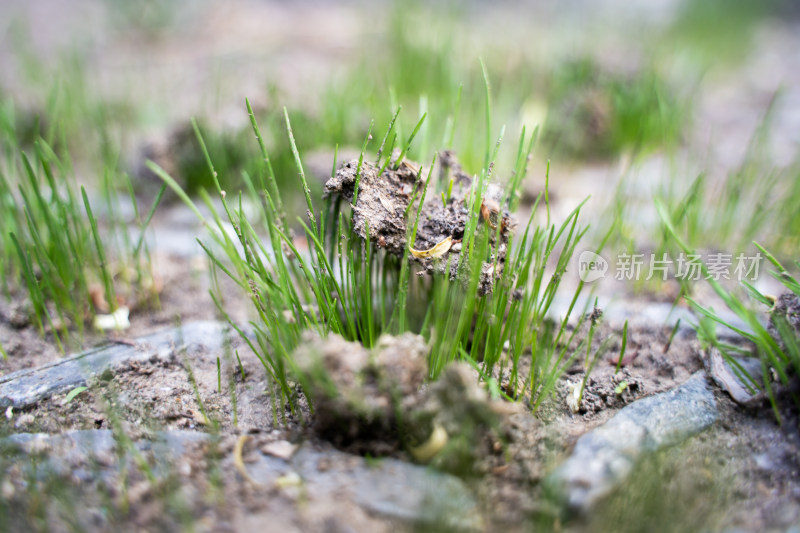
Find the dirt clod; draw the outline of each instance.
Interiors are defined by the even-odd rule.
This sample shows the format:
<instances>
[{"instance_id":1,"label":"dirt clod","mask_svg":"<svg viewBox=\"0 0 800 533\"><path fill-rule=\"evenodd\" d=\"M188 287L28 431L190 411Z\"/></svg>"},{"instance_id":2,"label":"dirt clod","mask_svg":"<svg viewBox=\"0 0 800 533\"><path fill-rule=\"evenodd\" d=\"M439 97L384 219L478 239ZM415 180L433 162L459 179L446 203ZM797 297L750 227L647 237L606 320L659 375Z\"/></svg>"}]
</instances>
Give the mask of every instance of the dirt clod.
<instances>
[{"instance_id":1,"label":"dirt clod","mask_svg":"<svg viewBox=\"0 0 800 533\"><path fill-rule=\"evenodd\" d=\"M449 441L430 463L438 469L464 476L479 473L483 466L482 459L495 453L502 448L498 443L501 415L508 413L503 403L490 401L486 390L479 385L476 374L472 367L465 363L453 363L446 367L439 379L430 387L424 409L419 413L414 413L418 418L432 420L433 427L441 427L448 433Z\"/></svg>"},{"instance_id":2,"label":"dirt clod","mask_svg":"<svg viewBox=\"0 0 800 533\"><path fill-rule=\"evenodd\" d=\"M355 451L384 455L398 448L398 414L418 408L422 400L419 394L425 375L427 349L421 337L408 333L398 337L381 337L372 353L357 343L348 342L335 334L323 339L309 334L294 355L305 391L312 400L315 411L314 426L318 433L338 446Z\"/></svg>"},{"instance_id":3,"label":"dirt clod","mask_svg":"<svg viewBox=\"0 0 800 533\"><path fill-rule=\"evenodd\" d=\"M405 253L410 224L417 218L412 204L422 192L424 185L419 164L405 160L396 165L396 155L383 172L373 164L356 160L345 163L325 185L325 195L338 195L352 203L355 198L353 222L355 232L363 239L369 238L377 246L397 255ZM463 278L468 269L459 268L462 251L461 245L470 215L469 207L474 183L472 178L463 171L454 154L448 151L441 154L438 176L443 188L448 194L443 196L435 192L435 185L430 185L419 213L419 223L410 258L418 263L425 273L445 273L448 264L450 278L454 279L461 273ZM499 188L491 185L483 193L479 210L481 223L485 225L493 248L491 261L482 264L479 292L485 294L491 292L493 277L499 276L504 264L508 238L514 227L514 220L501 204L503 194ZM357 196L355 192L356 180L359 184Z\"/></svg>"},{"instance_id":4,"label":"dirt clod","mask_svg":"<svg viewBox=\"0 0 800 533\"><path fill-rule=\"evenodd\" d=\"M495 453L494 430L499 427L500 415L506 412L501 402L491 402L485 389L479 385L477 373L467 364L454 363L446 367L441 377L429 387L425 387L427 347L421 337L408 333L398 337L382 336L372 351L333 335L325 339L309 336L295 353L302 379L315 409L314 428L319 434L341 448L376 455L385 455L411 448L413 456L424 462L430 461L439 469L464 475L472 473L482 457ZM422 449L436 448L430 453L413 453Z\"/></svg>"},{"instance_id":5,"label":"dirt clod","mask_svg":"<svg viewBox=\"0 0 800 533\"><path fill-rule=\"evenodd\" d=\"M362 239L366 239L368 232L371 240L394 254L402 254L406 245L406 224L404 216L414 194L421 183L417 170L410 164L400 165L396 170L388 169L379 175L379 168L368 162L362 162L360 170L356 159L344 164L325 185L325 195L338 194L351 203L354 198L355 186L357 178L359 182L358 196L354 210L353 223L355 231Z\"/></svg>"}]
</instances>

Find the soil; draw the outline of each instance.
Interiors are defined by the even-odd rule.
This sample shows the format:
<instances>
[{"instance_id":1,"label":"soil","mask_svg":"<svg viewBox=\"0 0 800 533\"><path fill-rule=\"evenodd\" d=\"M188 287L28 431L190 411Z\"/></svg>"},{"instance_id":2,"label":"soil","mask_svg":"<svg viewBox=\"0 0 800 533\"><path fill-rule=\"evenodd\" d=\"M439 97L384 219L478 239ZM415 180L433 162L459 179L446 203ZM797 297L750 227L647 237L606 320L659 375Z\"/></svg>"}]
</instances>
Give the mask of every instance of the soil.
<instances>
[{"instance_id":1,"label":"soil","mask_svg":"<svg viewBox=\"0 0 800 533\"><path fill-rule=\"evenodd\" d=\"M353 453L415 461L406 444L392 438L391 423L367 426L355 424L359 431L345 440L325 416L341 417L348 411L331 404L311 414L307 406L293 415L287 406L274 406L268 394L270 388L260 363L240 339L233 337L226 353L182 353L165 362L136 364L113 374L105 374L68 404L61 393L4 420L4 432L60 434L73 429L121 429L132 439L149 438L163 430L183 430L220 436L215 448L198 444L183 460L170 487L193 487L179 492L187 513L209 530L236 530L265 517L294 529L330 530L327 525L347 516L346 525L382 530L387 522L347 503L334 512L323 498L311 507L322 514L302 513L303 498L289 489L276 489L280 506L230 468L212 476L213 454L230 462L240 435L251 435L243 457L246 466L251 451L302 443L325 453L334 446ZM607 421L621 408L639 398L672 389L704 366L698 341L688 332L676 335L667 349L670 327L629 329L626 365L615 375L616 358L610 354L598 363L587 382L581 409L574 413L567 406L572 387L583 379L582 367L578 363L560 380L556 393L535 417L519 403L493 409L497 430L484 430L470 445L467 461L439 461L438 468L460 475L476 495L490 530L523 531L535 524L589 531L610 512L588 517L565 517L543 491L541 481L567 455L578 437ZM640 467L666 470L676 475L662 478L671 494L680 488L719 493L712 515L719 524L756 529L771 527L798 518L800 436L796 432L796 412L788 411L782 427L777 425L765 401L745 411L720 391L717 395L722 414L712 429L682 445L679 459L700 469L684 470L670 451ZM165 311L141 315L125 338L173 326L178 308L182 320L215 318L213 304L200 297L207 276L184 276L175 270L160 298ZM129 517L121 520L128 527L162 527L176 516L159 495L167 490L165 479L154 485L139 473L127 481L135 495ZM407 369L394 374L405 387L406 410L425 409L436 395L435 387L419 389L420 378L405 347L384 363ZM41 362L60 355L29 326L12 332L22 347L47 347L39 356ZM33 366L25 348L10 349L8 368ZM364 399L377 400L385 393L356 387ZM355 347L342 346L329 352L335 357L357 352ZM613 331L605 324L596 332L599 339ZM217 357L221 359L222 390L218 389ZM324 468L332 468L347 456L336 456ZM612 506L625 496L615 492L608 500ZM231 360L231 350L238 352L243 368ZM446 392L459 389L442 377ZM691 507L692 501L676 496L675 501ZM615 390L623 380L629 385L618 395ZM473 384L477 382L471 369L464 369ZM89 501L97 495L84 486ZM218 500L208 502L208 494L217 494ZM440 403L431 412L445 412ZM337 372L337 379L346 379L347 373ZM719 505L731 512L723 517ZM608 354L620 353L612 345Z\"/></svg>"}]
</instances>

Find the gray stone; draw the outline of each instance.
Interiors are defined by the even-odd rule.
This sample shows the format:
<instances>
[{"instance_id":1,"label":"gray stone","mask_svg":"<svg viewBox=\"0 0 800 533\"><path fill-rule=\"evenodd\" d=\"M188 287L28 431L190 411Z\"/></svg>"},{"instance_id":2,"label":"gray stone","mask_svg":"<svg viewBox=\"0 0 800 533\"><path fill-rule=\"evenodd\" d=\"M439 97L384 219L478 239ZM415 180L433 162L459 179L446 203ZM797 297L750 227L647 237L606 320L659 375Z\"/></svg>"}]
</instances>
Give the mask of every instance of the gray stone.
<instances>
[{"instance_id":1,"label":"gray stone","mask_svg":"<svg viewBox=\"0 0 800 533\"><path fill-rule=\"evenodd\" d=\"M330 508L331 502L342 509L357 507L379 520L391 523L399 522L429 530L483 531L478 504L465 484L456 477L395 459L372 460L331 449L319 450L308 444L303 444L289 461L257 451L249 455L245 466L248 476L264 490L274 490L293 477L297 479L297 485L291 482L289 489L298 488L308 497L310 506L322 502L321 508ZM120 450L118 441L111 430L76 430L57 435L37 434L16 434L0 440L0 449L7 460L6 469L17 463L27 473L41 479L58 476L78 482L113 484L119 473L137 468L134 449L147 458L152 473L159 479L176 473L186 475L182 467L195 458L199 446L209 443L216 437L210 434L190 431L168 431L156 433L152 439L140 439L130 444L131 448ZM226 454L221 463L222 470L234 470L232 455ZM231 477L228 482L247 483L239 477ZM348 517L344 514L338 518L347 523Z\"/></svg>"},{"instance_id":2,"label":"gray stone","mask_svg":"<svg viewBox=\"0 0 800 533\"><path fill-rule=\"evenodd\" d=\"M646 436L644 445L647 450L654 451L667 446L675 445L712 424L717 418L716 403L704 371L699 371L677 388L637 401L621 410L618 415L626 416L646 430Z\"/></svg>"},{"instance_id":3,"label":"gray stone","mask_svg":"<svg viewBox=\"0 0 800 533\"><path fill-rule=\"evenodd\" d=\"M449 529L468 531L483 530L478 506L474 498L462 481L454 476L434 471L425 467L390 458L368 461L364 458L333 450L319 451L308 445L302 445L288 462L259 452L256 462L247 464L248 475L264 486L271 486L281 477L293 472L300 476L307 492L317 498L349 499L372 515L409 524L431 527L442 526Z\"/></svg>"},{"instance_id":4,"label":"gray stone","mask_svg":"<svg viewBox=\"0 0 800 533\"><path fill-rule=\"evenodd\" d=\"M49 476L67 476L77 480L88 481L98 479L107 480L120 468L118 442L111 430L71 430L58 435L21 433L12 435L0 440L0 447L8 457L14 452L26 456L42 456L35 469L36 475L41 478ZM152 456L155 460L151 467L155 475L169 474L175 467L175 460L184 455L189 447L208 441L212 435L185 430L175 430L156 433L152 440L141 439L133 443L133 448L140 452L152 452ZM127 449L123 455L126 460L127 468L134 467L134 458ZM22 461L23 468L32 468L30 462Z\"/></svg>"},{"instance_id":5,"label":"gray stone","mask_svg":"<svg viewBox=\"0 0 800 533\"><path fill-rule=\"evenodd\" d=\"M133 346L125 344L112 344L89 350L67 358L33 369L26 369L0 377L0 408L4 409L8 407L23 408L34 404L53 395L66 392L80 386L86 385L87 381L108 369L113 371L132 362L169 361L181 350L193 351L201 347L205 349L219 349L222 345L224 324L211 321L198 321L138 339Z\"/></svg>"},{"instance_id":6,"label":"gray stone","mask_svg":"<svg viewBox=\"0 0 800 533\"><path fill-rule=\"evenodd\" d=\"M458 478L395 459L386 459L379 464L377 468L363 467L355 471L355 501L368 511L386 517L412 523L433 525L438 523L461 530L479 530L481 522L475 501L470 493Z\"/></svg>"},{"instance_id":7,"label":"gray stone","mask_svg":"<svg viewBox=\"0 0 800 533\"><path fill-rule=\"evenodd\" d=\"M682 385L672 390L645 398L625 407L606 423L579 438L571 456L550 475L547 482L565 501L572 510L585 511L624 480L644 453L656 451L667 446L675 445L706 428L716 420L717 412L715 401L704 372L699 371Z\"/></svg>"}]
</instances>

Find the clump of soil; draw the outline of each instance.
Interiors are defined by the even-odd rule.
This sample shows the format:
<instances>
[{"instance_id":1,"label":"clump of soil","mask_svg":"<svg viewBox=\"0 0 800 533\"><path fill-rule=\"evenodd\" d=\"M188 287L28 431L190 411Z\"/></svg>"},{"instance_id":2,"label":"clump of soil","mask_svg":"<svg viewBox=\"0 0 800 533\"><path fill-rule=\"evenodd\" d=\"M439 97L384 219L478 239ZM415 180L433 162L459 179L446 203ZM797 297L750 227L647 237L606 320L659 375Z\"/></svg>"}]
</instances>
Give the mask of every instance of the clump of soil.
<instances>
[{"instance_id":1,"label":"clump of soil","mask_svg":"<svg viewBox=\"0 0 800 533\"><path fill-rule=\"evenodd\" d=\"M463 476L488 473L489 464L486 460L502 450L502 444L512 436L506 432L506 418L518 411L518 406L499 401L490 401L486 391L479 383L474 369L465 363L456 362L447 366L440 377L427 391L425 404L421 412L412 414L447 435L447 439L442 448L431 460L431 465L440 470ZM414 456L419 459L418 453Z\"/></svg>"},{"instance_id":2,"label":"clump of soil","mask_svg":"<svg viewBox=\"0 0 800 533\"><path fill-rule=\"evenodd\" d=\"M356 234L395 255L405 253L410 224L416 219L416 213L408 208L421 193L424 183L419 163L405 160L396 165L397 153L382 174L379 168L369 162L354 160L344 164L325 185L325 195L339 195L353 205L353 224ZM448 264L450 279L455 279L460 271L461 245L469 217L469 199L475 181L463 171L453 152L445 151L440 156L439 178L451 193L445 202L430 188L420 209L418 227L411 257L428 273L444 273ZM481 219L489 231L490 242L494 244L494 257L482 264L479 290L482 295L491 292L493 274L498 277L504 265L508 238L514 227L514 222L509 212L500 205L502 193L498 188L490 186L485 193L480 207ZM357 198L355 192L356 180L358 184Z\"/></svg>"},{"instance_id":3,"label":"clump of soil","mask_svg":"<svg viewBox=\"0 0 800 533\"><path fill-rule=\"evenodd\" d=\"M414 194L422 184L419 174L420 168L418 164L406 161L400 164L397 169L388 168L379 176L379 168L369 162L363 161L359 173L358 160L352 160L343 165L325 185L325 195L337 194L352 203L355 196L355 186L358 175L359 186L358 197L353 208L353 224L355 232L364 240L369 233L370 238L379 247L398 255L404 252L406 244L406 227L405 214Z\"/></svg>"},{"instance_id":4,"label":"clump of soil","mask_svg":"<svg viewBox=\"0 0 800 533\"><path fill-rule=\"evenodd\" d=\"M435 383L425 387L427 350L423 337L407 333L397 337L383 335L372 351L332 334L326 340L309 334L294 355L305 391L312 400L314 410L313 427L321 437L346 450L374 455L389 455L407 449L413 458L421 462L432 462L438 469L463 474L469 473L483 456L494 452L496 439L493 431L500 427L500 415L508 411L502 402L490 402L487 391L479 385L477 374L469 365L456 363L449 365Z\"/></svg>"},{"instance_id":5,"label":"clump of soil","mask_svg":"<svg viewBox=\"0 0 800 533\"><path fill-rule=\"evenodd\" d=\"M372 353L358 343L348 342L336 335L330 335L326 340L308 333L305 341L293 354L305 392L312 399L314 410L314 427L318 433L338 446L356 451L384 455L398 449L397 431L399 414L421 408L422 400L418 393L425 379L427 347L421 337L408 333L398 337L381 337Z\"/></svg>"}]
</instances>

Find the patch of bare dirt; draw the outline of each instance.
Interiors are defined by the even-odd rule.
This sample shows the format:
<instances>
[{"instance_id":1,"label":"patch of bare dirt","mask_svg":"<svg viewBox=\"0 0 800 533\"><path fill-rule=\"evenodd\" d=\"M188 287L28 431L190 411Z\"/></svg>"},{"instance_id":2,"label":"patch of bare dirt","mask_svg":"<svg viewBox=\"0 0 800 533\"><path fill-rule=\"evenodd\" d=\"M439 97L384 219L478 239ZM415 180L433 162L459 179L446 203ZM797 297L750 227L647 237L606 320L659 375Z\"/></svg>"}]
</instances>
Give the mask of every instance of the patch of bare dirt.
<instances>
[{"instance_id":1,"label":"patch of bare dirt","mask_svg":"<svg viewBox=\"0 0 800 533\"><path fill-rule=\"evenodd\" d=\"M3 304L0 304L0 343L7 355L8 359L0 359L0 373L5 374L27 368L33 368L58 359L61 354L54 344L45 340L35 328L27 324L17 327L12 320L7 319L8 315L3 316Z\"/></svg>"}]
</instances>

